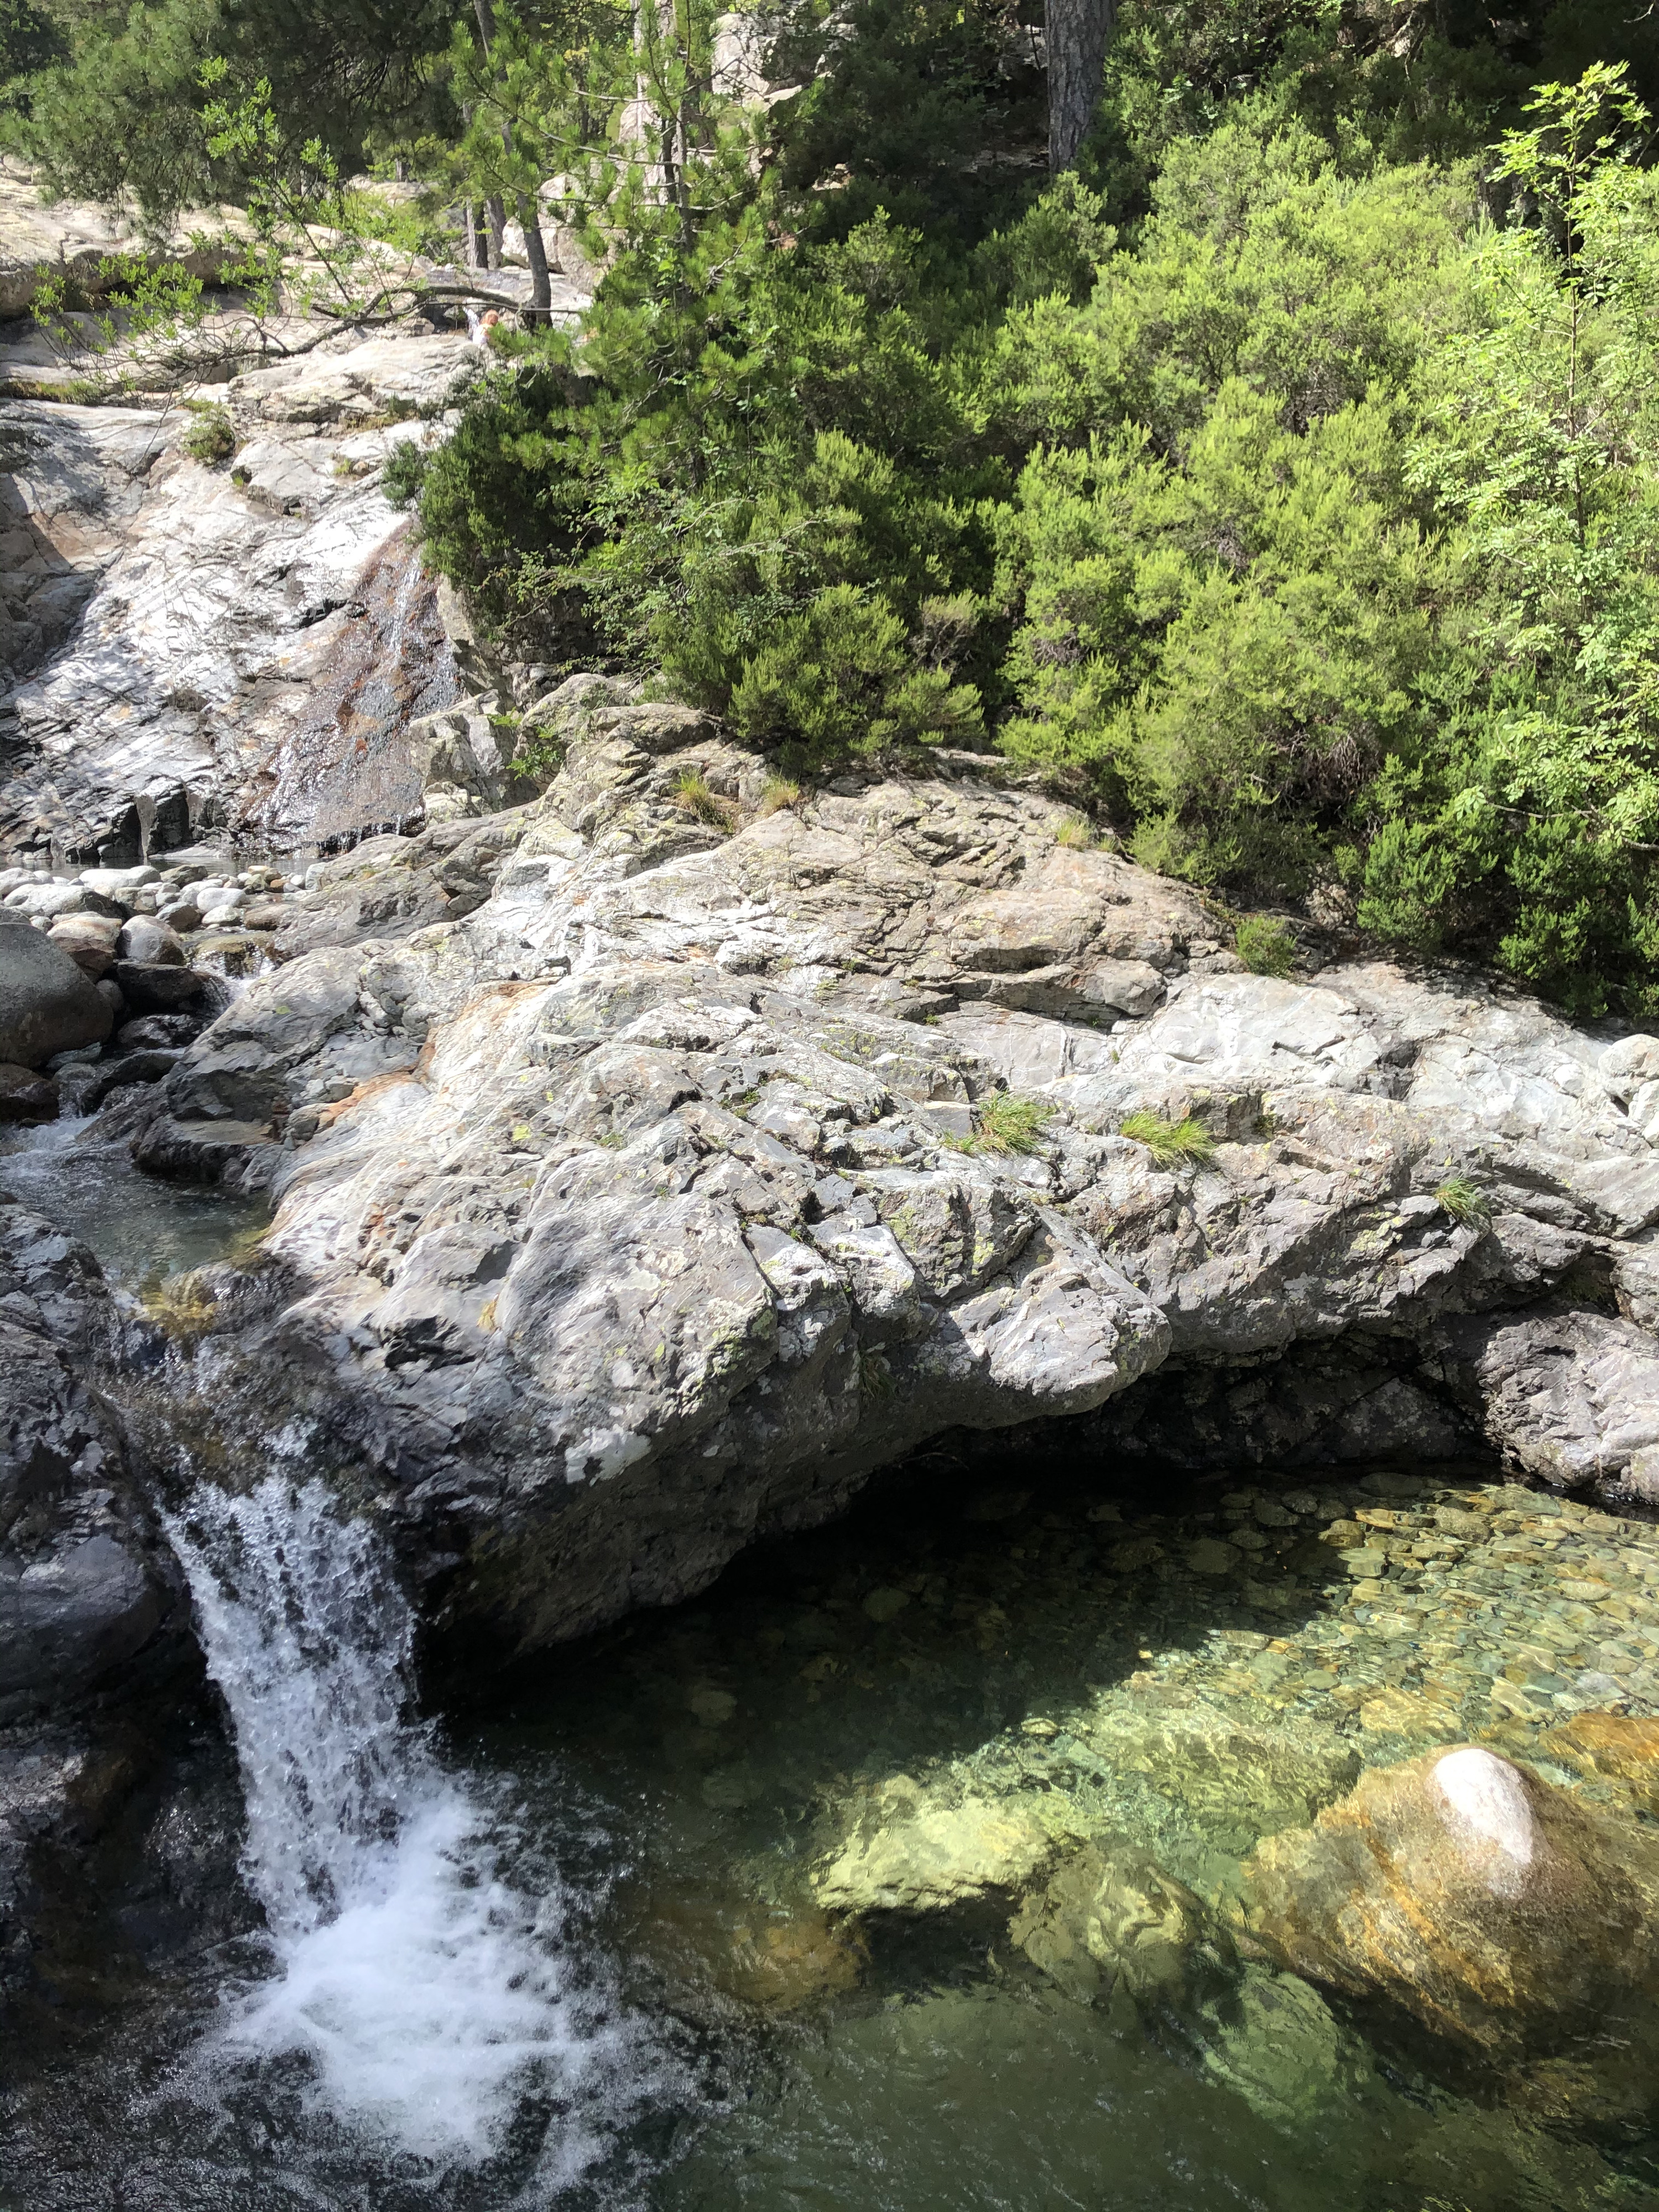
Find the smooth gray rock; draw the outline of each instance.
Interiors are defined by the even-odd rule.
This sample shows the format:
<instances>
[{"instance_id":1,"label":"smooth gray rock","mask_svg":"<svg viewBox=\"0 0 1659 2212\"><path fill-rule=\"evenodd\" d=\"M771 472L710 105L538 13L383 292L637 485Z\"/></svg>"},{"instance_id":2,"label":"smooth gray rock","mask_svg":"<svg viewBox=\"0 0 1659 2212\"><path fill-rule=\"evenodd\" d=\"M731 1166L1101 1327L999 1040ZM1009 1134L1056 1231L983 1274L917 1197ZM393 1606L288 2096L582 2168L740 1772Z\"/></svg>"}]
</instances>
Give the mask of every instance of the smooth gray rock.
<instances>
[{"instance_id":1,"label":"smooth gray rock","mask_svg":"<svg viewBox=\"0 0 1659 2212\"><path fill-rule=\"evenodd\" d=\"M118 942L122 962L184 967L187 961L185 947L173 928L155 916L135 915L124 925Z\"/></svg>"},{"instance_id":2,"label":"smooth gray rock","mask_svg":"<svg viewBox=\"0 0 1659 2212\"><path fill-rule=\"evenodd\" d=\"M1623 1319L1584 1309L1547 1307L1541 1310L1465 1321L1449 1331L1445 1363L1467 1395L1480 1407L1487 1437L1527 1473L1556 1487L1597 1486L1659 1504L1659 1343L1650 1333Z\"/></svg>"},{"instance_id":3,"label":"smooth gray rock","mask_svg":"<svg viewBox=\"0 0 1659 2212\"><path fill-rule=\"evenodd\" d=\"M0 911L0 1060L34 1068L63 1050L103 1041L113 1025L111 1011L93 982L68 953L25 921Z\"/></svg>"},{"instance_id":4,"label":"smooth gray rock","mask_svg":"<svg viewBox=\"0 0 1659 2212\"><path fill-rule=\"evenodd\" d=\"M0 1724L47 1711L60 1717L82 1696L132 1659L155 1636L174 1602L127 1472L120 1436L88 1381L88 1369L113 1316L91 1255L42 1218L13 1205L0 1205L0 1364L7 1382L0 1404Z\"/></svg>"}]
</instances>

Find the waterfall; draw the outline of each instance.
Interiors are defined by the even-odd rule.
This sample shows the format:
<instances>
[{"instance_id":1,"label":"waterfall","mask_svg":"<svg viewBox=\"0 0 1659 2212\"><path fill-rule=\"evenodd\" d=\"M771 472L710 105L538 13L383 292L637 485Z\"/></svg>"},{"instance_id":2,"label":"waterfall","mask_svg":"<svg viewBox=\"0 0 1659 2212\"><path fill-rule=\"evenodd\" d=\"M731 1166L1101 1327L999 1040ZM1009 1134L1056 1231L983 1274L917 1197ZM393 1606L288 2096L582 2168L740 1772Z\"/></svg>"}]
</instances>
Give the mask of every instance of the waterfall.
<instances>
[{"instance_id":1,"label":"waterfall","mask_svg":"<svg viewBox=\"0 0 1659 2212\"><path fill-rule=\"evenodd\" d=\"M167 1531L189 1578L209 1668L230 1708L246 1802L246 1879L265 1909L275 1972L229 1999L208 2055L216 2066L301 2058L312 2110L442 2166L477 2165L494 2154L526 2100L553 2111L542 2177L574 2176L599 2154L607 2126L633 2099L622 2080L637 2054L569 1956L569 1900L556 1885L532 1899L502 1871L508 1825L486 1790L444 1771L428 1734L405 1717L412 1618L367 1523L342 1517L324 1485L270 1478L241 1498L202 1485Z\"/></svg>"}]
</instances>

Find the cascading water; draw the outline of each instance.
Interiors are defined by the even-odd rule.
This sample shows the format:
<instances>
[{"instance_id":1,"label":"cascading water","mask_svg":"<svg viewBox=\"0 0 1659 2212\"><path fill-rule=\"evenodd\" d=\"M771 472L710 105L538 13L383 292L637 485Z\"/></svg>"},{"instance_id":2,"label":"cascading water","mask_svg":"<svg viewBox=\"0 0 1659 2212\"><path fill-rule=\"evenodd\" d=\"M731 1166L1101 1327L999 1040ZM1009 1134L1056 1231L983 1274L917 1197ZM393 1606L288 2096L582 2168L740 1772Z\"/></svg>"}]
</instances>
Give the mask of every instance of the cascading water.
<instances>
[{"instance_id":1,"label":"cascading water","mask_svg":"<svg viewBox=\"0 0 1659 2212\"><path fill-rule=\"evenodd\" d=\"M555 2185L591 2164L640 2087L635 2039L565 1950L571 1902L556 1882L532 1898L502 1873L511 1833L499 1807L441 1767L426 1733L404 1718L411 1617L366 1523L341 1518L324 1486L270 1478L241 1498L202 1486L168 1532L189 1577L209 1668L230 1708L246 1800L246 1878L265 1910L276 1972L230 2002L207 2055L215 2069L297 2057L305 2063L308 2107L439 2166L474 2166L492 2157L526 2104L551 2114L537 2179Z\"/></svg>"}]
</instances>

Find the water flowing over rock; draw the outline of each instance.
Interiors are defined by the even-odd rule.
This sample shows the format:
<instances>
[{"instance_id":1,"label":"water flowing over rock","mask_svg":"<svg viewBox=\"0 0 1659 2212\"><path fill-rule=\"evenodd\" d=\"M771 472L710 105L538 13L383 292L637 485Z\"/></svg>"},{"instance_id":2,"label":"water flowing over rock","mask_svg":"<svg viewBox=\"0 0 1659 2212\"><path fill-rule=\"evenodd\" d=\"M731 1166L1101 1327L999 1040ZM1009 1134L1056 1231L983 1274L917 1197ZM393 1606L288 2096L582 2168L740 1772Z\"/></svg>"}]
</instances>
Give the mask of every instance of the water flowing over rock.
<instances>
[{"instance_id":1,"label":"water flowing over rock","mask_svg":"<svg viewBox=\"0 0 1659 2212\"><path fill-rule=\"evenodd\" d=\"M367 1525L341 1519L323 1485L293 1486L277 1476L240 1498L201 1487L168 1530L187 1569L208 1663L231 1711L247 1804L246 1876L267 1917L274 1977L247 1985L215 2037L204 2063L221 2066L292 2056L303 2061L314 2107L439 2166L481 2163L496 2151L523 2096L552 2096L566 2117L549 2145L547 2179L572 2179L603 2146L606 2128L641 2091L641 2052L580 1947L556 1880L532 1897L516 1888L502 1862L512 1836L501 1812L445 1775L423 1734L404 1720L412 1620Z\"/></svg>"}]
</instances>

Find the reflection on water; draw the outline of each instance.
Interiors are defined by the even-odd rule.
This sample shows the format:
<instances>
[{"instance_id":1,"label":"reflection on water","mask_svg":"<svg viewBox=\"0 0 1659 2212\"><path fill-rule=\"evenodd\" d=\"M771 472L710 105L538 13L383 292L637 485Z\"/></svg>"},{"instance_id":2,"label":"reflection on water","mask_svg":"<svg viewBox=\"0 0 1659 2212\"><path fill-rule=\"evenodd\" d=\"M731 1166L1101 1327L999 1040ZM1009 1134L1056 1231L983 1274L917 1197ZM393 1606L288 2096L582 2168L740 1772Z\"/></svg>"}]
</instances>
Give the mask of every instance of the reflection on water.
<instances>
[{"instance_id":1,"label":"reflection on water","mask_svg":"<svg viewBox=\"0 0 1659 2212\"><path fill-rule=\"evenodd\" d=\"M742 1560L704 1600L538 1660L489 1699L451 1713L444 1763L465 1773L468 1802L501 1808L492 1875L519 1897L559 1892L673 2063L627 2077L647 2102L611 2096L611 2151L566 2185L549 2174L546 2100L470 2164L412 2135L403 2154L321 2115L282 2057L210 2112L179 2097L175 2063L200 2036L203 1998L134 1974L100 2020L42 2068L28 2051L0 2051L0 2203L38 2212L247 2212L641 2207L641 2212L1579 2212L1610 2205L1659 2212L1659 2163L1645 2112L1542 2126L1495 2080L1455 2079L1425 2048L1373 2040L1374 2022L1224 1938L1160 1983L1073 1974L1018 1863L1002 1891L941 1873L973 1808L993 1808L969 1850L1010 1850L1010 1834L1090 1838L1230 1928L1244 1860L1261 1834L1296 1829L1368 1766L1392 1766L1431 1746L1479 1740L1642 1831L1651 1814L1593 1759L1581 1712L1659 1718L1659 1530L1503 1485L1483 1468L1129 1488L1116 1468L1038 1467L1013 1450L970 1468L943 1455L878 1483L842 1524ZM845 1911L870 1865L902 1866L921 1838L934 1853L928 1910Z\"/></svg>"},{"instance_id":2,"label":"reflection on water","mask_svg":"<svg viewBox=\"0 0 1659 2212\"><path fill-rule=\"evenodd\" d=\"M69 1119L0 1135L0 1194L38 1212L88 1245L112 1281L131 1291L147 1290L171 1275L224 1258L268 1224L270 1209L263 1197L185 1188L145 1176L134 1166L127 1144L105 1139L96 1121Z\"/></svg>"}]
</instances>

